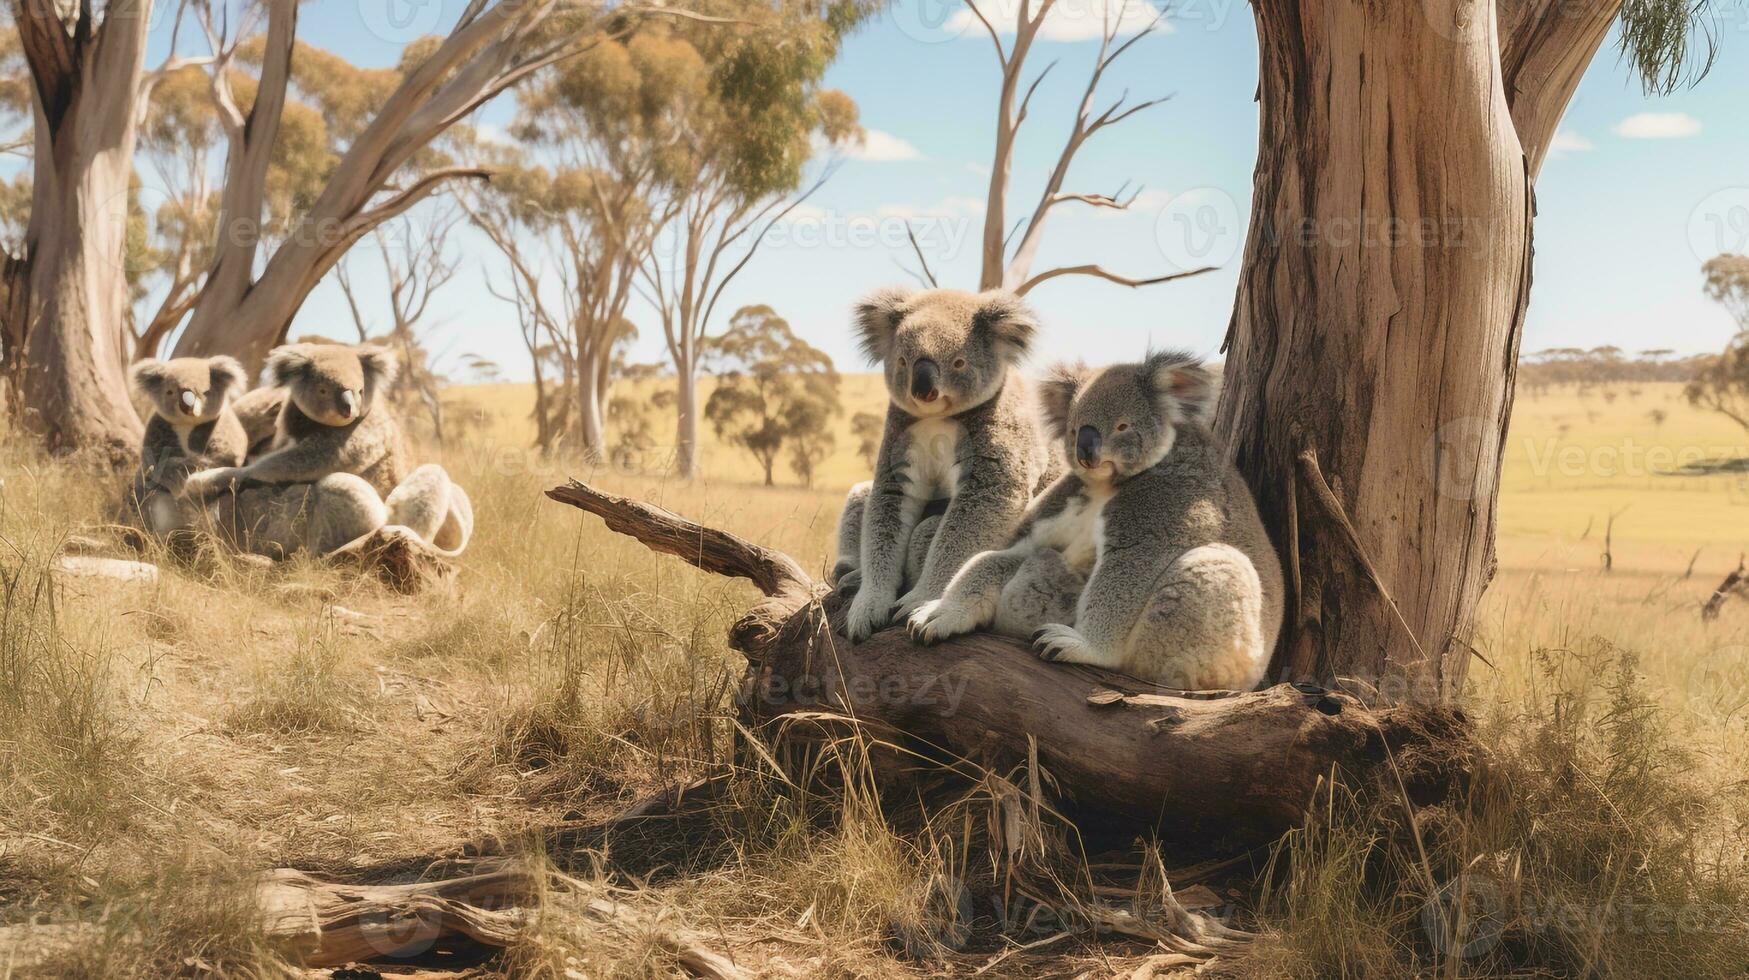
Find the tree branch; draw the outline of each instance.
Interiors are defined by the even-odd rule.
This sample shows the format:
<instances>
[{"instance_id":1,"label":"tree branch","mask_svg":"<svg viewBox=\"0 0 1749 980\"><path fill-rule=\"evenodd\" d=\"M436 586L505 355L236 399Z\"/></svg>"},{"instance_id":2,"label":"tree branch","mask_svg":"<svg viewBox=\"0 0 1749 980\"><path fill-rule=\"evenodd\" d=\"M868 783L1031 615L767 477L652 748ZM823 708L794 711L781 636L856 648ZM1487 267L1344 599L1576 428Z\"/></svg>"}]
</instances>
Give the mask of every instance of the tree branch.
<instances>
[{"instance_id":1,"label":"tree branch","mask_svg":"<svg viewBox=\"0 0 1749 980\"><path fill-rule=\"evenodd\" d=\"M1033 276L1013 291L1020 295L1025 295L1032 289L1046 281L1063 276L1076 275L1091 276L1132 288L1153 285L1196 276L1216 270L1211 265L1188 271L1147 278L1132 278L1116 274L1094 264L1055 268Z\"/></svg>"},{"instance_id":2,"label":"tree branch","mask_svg":"<svg viewBox=\"0 0 1749 980\"><path fill-rule=\"evenodd\" d=\"M908 221L906 225L907 235L921 268L921 277L929 287L934 288L939 285L936 277L933 273Z\"/></svg>"}]
</instances>

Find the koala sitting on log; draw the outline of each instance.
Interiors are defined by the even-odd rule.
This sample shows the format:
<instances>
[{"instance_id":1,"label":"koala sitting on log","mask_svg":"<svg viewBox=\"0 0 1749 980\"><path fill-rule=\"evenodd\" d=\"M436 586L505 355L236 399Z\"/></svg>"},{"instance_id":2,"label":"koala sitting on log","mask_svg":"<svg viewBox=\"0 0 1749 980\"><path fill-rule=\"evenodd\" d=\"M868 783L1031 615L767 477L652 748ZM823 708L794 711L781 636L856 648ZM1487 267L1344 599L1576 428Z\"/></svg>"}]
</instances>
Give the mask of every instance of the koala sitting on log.
<instances>
[{"instance_id":1,"label":"koala sitting on log","mask_svg":"<svg viewBox=\"0 0 1749 980\"><path fill-rule=\"evenodd\" d=\"M187 526L187 511L179 502L190 474L213 467L234 466L243 462L248 446L247 436L232 407L234 399L247 385L241 364L227 355L207 358L144 359L131 366L128 376L135 391L152 405L141 448L141 465L127 495L125 523L137 520L142 529L157 537Z\"/></svg>"},{"instance_id":2,"label":"koala sitting on log","mask_svg":"<svg viewBox=\"0 0 1749 980\"><path fill-rule=\"evenodd\" d=\"M189 481L189 493L202 498L249 481L272 484L312 483L333 473L349 473L360 477L382 496L391 493L407 474L407 451L401 425L390 411L374 411L379 395L391 384L399 369L393 351L375 345L292 344L279 347L270 353L264 373L273 388L284 391L271 450L243 466L222 467L195 474ZM251 396L249 404L268 399L264 396ZM258 406L250 414L261 414Z\"/></svg>"},{"instance_id":3,"label":"koala sitting on log","mask_svg":"<svg viewBox=\"0 0 1749 980\"><path fill-rule=\"evenodd\" d=\"M1065 621L1042 625L1030 638L1042 659L1118 670L1172 688L1249 690L1263 678L1281 626L1284 588L1279 561L1260 520L1249 490L1206 428L1215 384L1209 373L1190 356L1170 351L1095 372L1081 366L1058 368L1041 388L1046 423L1072 456L1073 468L1031 507L1025 526L1008 549L979 556L957 575L941 601L919 608L909 622L914 637L928 643L983 627L998 617L999 601L1021 580L1049 583L1054 565L1073 567L1090 546L1092 571L1075 605L1072 626ZM1074 580L1059 577L1063 590Z\"/></svg>"},{"instance_id":4,"label":"koala sitting on log","mask_svg":"<svg viewBox=\"0 0 1749 980\"><path fill-rule=\"evenodd\" d=\"M1026 384L1012 370L1028 350L1037 326L1033 313L1015 294L998 291L974 294L944 288L917 292L892 287L875 293L856 304L855 323L865 353L884 367L890 402L873 481L852 489L840 527L840 556L833 578L841 587L855 581L845 632L857 643L941 594L958 568L976 553L1003 545L1050 467L1050 453L1038 428ZM921 526L932 507L943 510L933 527Z\"/></svg>"}]
</instances>

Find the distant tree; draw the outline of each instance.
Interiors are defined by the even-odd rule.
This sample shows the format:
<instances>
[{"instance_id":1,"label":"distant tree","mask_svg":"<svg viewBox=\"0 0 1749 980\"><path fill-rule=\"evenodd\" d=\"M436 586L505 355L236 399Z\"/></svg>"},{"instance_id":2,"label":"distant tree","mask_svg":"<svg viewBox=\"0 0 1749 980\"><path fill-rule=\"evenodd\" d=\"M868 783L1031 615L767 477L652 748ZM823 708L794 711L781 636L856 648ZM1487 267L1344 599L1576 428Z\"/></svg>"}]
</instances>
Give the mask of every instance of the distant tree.
<instances>
[{"instance_id":1,"label":"distant tree","mask_svg":"<svg viewBox=\"0 0 1749 980\"><path fill-rule=\"evenodd\" d=\"M1662 409L1652 409L1647 414L1648 420L1652 422L1655 430L1660 432L1668 417L1668 413Z\"/></svg>"},{"instance_id":2,"label":"distant tree","mask_svg":"<svg viewBox=\"0 0 1749 980\"><path fill-rule=\"evenodd\" d=\"M1088 71L1076 112L1035 198L1018 219L1009 219L1010 187L1015 161L1032 155L1017 153L1018 136L1035 92L1057 63L1053 62L1027 81L1027 60L1036 40L1051 38L1045 23L1053 12L1054 0L1016 4L986 4L994 9L988 13L974 0L965 0L966 7L992 40L1000 75L991 164L988 173L981 243L980 289L1004 288L1023 294L1052 278L1087 275L1131 288L1155 284L1210 270L1178 270L1138 277L1116 273L1095 264L1065 265L1034 273L1049 215L1061 206L1127 210L1142 189L1126 180L1110 194L1065 189L1075 157L1102 132L1168 100L1165 95L1131 101L1128 90L1100 106L1100 85L1106 73L1126 52L1165 23L1165 12L1144 0L1126 0L1107 6L1098 52ZM922 267L918 276L931 286L935 278L912 240Z\"/></svg>"},{"instance_id":3,"label":"distant tree","mask_svg":"<svg viewBox=\"0 0 1749 980\"><path fill-rule=\"evenodd\" d=\"M624 394L614 396L608 405L607 420L614 436L610 449L610 459L615 467L625 470L638 470L643 457L656 445L651 408L655 406L641 398Z\"/></svg>"},{"instance_id":4,"label":"distant tree","mask_svg":"<svg viewBox=\"0 0 1749 980\"><path fill-rule=\"evenodd\" d=\"M838 376L828 355L795 336L788 323L768 306L741 307L731 318L727 332L706 342L705 363L718 374L718 384L707 400L703 411L719 438L749 451L763 468L765 485L772 486L774 465L787 445L791 450L791 468L806 482L811 482L815 467L831 450L830 420L841 413Z\"/></svg>"},{"instance_id":5,"label":"distant tree","mask_svg":"<svg viewBox=\"0 0 1749 980\"><path fill-rule=\"evenodd\" d=\"M394 234L388 233L389 224L379 225L372 233L384 276L389 321L386 331L373 333L374 319L367 315L351 273L354 262L372 260L368 253L354 248L336 268L336 276L353 319L360 342L377 342L397 350L402 367L389 396L404 418L421 413L430 425L430 435L441 448L446 439L440 390L445 380L433 370L420 328L425 324L433 295L453 279L460 260L447 250L448 237L460 220L460 211L453 206L427 208L419 221L408 215L396 220Z\"/></svg>"},{"instance_id":6,"label":"distant tree","mask_svg":"<svg viewBox=\"0 0 1749 980\"><path fill-rule=\"evenodd\" d=\"M1749 330L1749 255L1722 254L1707 261L1703 266L1704 283L1703 290L1707 296L1723 305L1735 321L1739 331Z\"/></svg>"},{"instance_id":7,"label":"distant tree","mask_svg":"<svg viewBox=\"0 0 1749 980\"><path fill-rule=\"evenodd\" d=\"M838 0L825 4L782 1L735 8L742 21L734 30L702 30L688 23L655 24L622 47L606 43L577 64L608 64L622 56L634 65L642 57L659 64L675 81L677 98L657 126L632 135L661 149L646 192L654 234L639 271L642 292L657 309L677 383L676 464L681 477L691 477L696 465L698 412L696 378L718 303L729 284L747 266L773 226L821 186L831 169L806 182L804 170L817 148L861 141L856 105L846 94L819 86L845 35L874 8L860 0Z\"/></svg>"},{"instance_id":8,"label":"distant tree","mask_svg":"<svg viewBox=\"0 0 1749 980\"><path fill-rule=\"evenodd\" d=\"M1725 254L1710 259L1703 266L1705 294L1725 307L1735 321L1738 331L1722 353L1706 359L1696 376L1685 388L1684 393L1690 404L1722 414L1749 430L1749 256Z\"/></svg>"},{"instance_id":9,"label":"distant tree","mask_svg":"<svg viewBox=\"0 0 1749 980\"><path fill-rule=\"evenodd\" d=\"M851 432L857 443L857 454L862 457L869 468L873 468L885 427L885 420L882 415L860 411L851 416Z\"/></svg>"}]
</instances>

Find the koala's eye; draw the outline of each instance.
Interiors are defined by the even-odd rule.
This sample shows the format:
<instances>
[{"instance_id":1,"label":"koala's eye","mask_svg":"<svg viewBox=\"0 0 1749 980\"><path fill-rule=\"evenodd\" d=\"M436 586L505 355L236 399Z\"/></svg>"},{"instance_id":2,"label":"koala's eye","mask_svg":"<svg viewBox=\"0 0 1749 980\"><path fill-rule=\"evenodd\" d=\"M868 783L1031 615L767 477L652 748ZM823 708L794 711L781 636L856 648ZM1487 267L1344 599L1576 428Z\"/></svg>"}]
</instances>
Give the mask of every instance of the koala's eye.
<instances>
[{"instance_id":1,"label":"koala's eye","mask_svg":"<svg viewBox=\"0 0 1749 980\"><path fill-rule=\"evenodd\" d=\"M963 370L966 366L967 362L965 358L961 357L962 358L957 358L953 361L952 365L955 370Z\"/></svg>"},{"instance_id":2,"label":"koala's eye","mask_svg":"<svg viewBox=\"0 0 1749 980\"><path fill-rule=\"evenodd\" d=\"M897 365L902 368L907 366L907 360L904 356L900 356L897 360Z\"/></svg>"},{"instance_id":3,"label":"koala's eye","mask_svg":"<svg viewBox=\"0 0 1749 980\"><path fill-rule=\"evenodd\" d=\"M1130 424L1126 422L1119 422L1115 428L1115 431L1120 433L1126 431L1130 428Z\"/></svg>"}]
</instances>

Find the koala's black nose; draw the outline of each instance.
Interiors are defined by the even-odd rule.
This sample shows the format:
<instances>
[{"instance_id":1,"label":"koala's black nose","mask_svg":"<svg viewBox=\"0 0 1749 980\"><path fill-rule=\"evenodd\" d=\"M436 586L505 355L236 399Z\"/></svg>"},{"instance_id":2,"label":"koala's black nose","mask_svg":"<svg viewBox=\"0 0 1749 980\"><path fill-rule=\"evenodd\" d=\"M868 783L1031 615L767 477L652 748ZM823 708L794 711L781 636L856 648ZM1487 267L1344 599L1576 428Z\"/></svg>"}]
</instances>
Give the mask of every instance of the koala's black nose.
<instances>
[{"instance_id":1,"label":"koala's black nose","mask_svg":"<svg viewBox=\"0 0 1749 980\"><path fill-rule=\"evenodd\" d=\"M1077 431L1076 446L1076 456L1079 463L1085 468L1092 468L1099 463L1099 455L1102 442L1101 436L1098 430L1092 426L1083 426Z\"/></svg>"},{"instance_id":2,"label":"koala's black nose","mask_svg":"<svg viewBox=\"0 0 1749 980\"><path fill-rule=\"evenodd\" d=\"M357 396L352 390L342 391L340 398L342 415L349 420L358 415L358 401Z\"/></svg>"},{"instance_id":3,"label":"koala's black nose","mask_svg":"<svg viewBox=\"0 0 1749 980\"><path fill-rule=\"evenodd\" d=\"M912 369L911 392L914 397L926 403L935 401L939 396L939 382L941 374L938 364L930 359L924 358L916 361Z\"/></svg>"}]
</instances>

